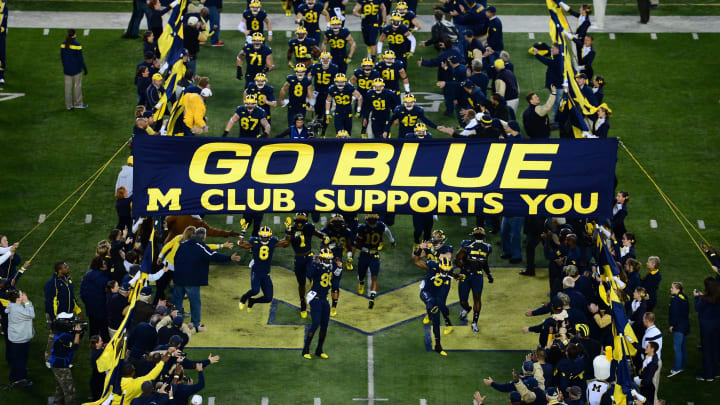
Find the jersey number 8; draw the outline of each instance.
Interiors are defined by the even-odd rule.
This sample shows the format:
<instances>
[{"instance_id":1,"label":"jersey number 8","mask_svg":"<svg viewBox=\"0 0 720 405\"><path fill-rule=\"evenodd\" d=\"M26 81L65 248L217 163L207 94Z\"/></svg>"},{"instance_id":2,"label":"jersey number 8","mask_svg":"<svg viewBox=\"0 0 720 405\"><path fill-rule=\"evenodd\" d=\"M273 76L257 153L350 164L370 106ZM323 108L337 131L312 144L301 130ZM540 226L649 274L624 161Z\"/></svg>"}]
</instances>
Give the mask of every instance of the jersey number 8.
<instances>
[{"instance_id":1,"label":"jersey number 8","mask_svg":"<svg viewBox=\"0 0 720 405\"><path fill-rule=\"evenodd\" d=\"M264 245L260 247L258 256L260 260L267 260L269 256L269 247Z\"/></svg>"}]
</instances>

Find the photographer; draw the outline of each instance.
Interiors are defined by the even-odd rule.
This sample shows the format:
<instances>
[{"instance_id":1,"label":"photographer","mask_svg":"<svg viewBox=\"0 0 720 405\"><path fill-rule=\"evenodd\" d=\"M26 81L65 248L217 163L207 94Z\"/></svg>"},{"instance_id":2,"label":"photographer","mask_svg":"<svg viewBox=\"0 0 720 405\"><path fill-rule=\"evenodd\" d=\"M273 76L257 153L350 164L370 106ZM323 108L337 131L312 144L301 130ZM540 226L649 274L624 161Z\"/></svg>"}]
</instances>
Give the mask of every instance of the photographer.
<instances>
[{"instance_id":1,"label":"photographer","mask_svg":"<svg viewBox=\"0 0 720 405\"><path fill-rule=\"evenodd\" d=\"M70 277L70 270L68 265L64 262L60 261L55 263L53 276L47 281L44 287L45 299L45 311L48 327L50 330L45 356L47 362L48 361L54 340L53 323L59 313L74 314L79 315L81 311L74 294L74 285Z\"/></svg>"},{"instance_id":2,"label":"photographer","mask_svg":"<svg viewBox=\"0 0 720 405\"><path fill-rule=\"evenodd\" d=\"M27 364L30 342L34 336L34 331L32 322L35 317L35 313L33 305L28 299L27 295L23 291L12 291L7 294L9 302L4 312L8 314L8 345L7 349L8 353L8 359L10 363L10 372L9 377L11 382L10 387L12 388L32 386L32 382L27 381Z\"/></svg>"},{"instance_id":3,"label":"photographer","mask_svg":"<svg viewBox=\"0 0 720 405\"><path fill-rule=\"evenodd\" d=\"M312 134L309 133L308 128L305 127L305 117L301 114L296 114L294 121L294 125L290 127L275 137L278 138L282 138L286 136L290 135L290 139L306 139L314 136L318 128L314 128L314 130ZM319 123L320 128L323 123Z\"/></svg>"},{"instance_id":4,"label":"photographer","mask_svg":"<svg viewBox=\"0 0 720 405\"><path fill-rule=\"evenodd\" d=\"M194 385L192 380L185 377L184 374L184 369L182 365L177 364L171 373L173 377L172 386L172 390L175 396L175 403L182 404L187 404L192 396L204 388L205 380L202 363L195 363L195 369L198 373L198 382Z\"/></svg>"},{"instance_id":5,"label":"photographer","mask_svg":"<svg viewBox=\"0 0 720 405\"><path fill-rule=\"evenodd\" d=\"M159 376L166 362L170 359L173 349L166 352L152 369L145 375L139 377L135 377L136 373L135 367L129 363L125 364L122 368L121 391L124 395L120 396L116 395L113 399L112 404L117 405L121 403L131 403L133 399L140 397L142 394L142 386L144 382L148 381L152 382Z\"/></svg>"},{"instance_id":6,"label":"photographer","mask_svg":"<svg viewBox=\"0 0 720 405\"><path fill-rule=\"evenodd\" d=\"M55 404L75 405L75 388L73 382L71 370L73 357L76 349L80 341L83 329L83 325L75 321L73 313L62 312L57 315L57 319L53 323L53 332L54 336L48 361L52 370L56 381L55 400Z\"/></svg>"}]
</instances>

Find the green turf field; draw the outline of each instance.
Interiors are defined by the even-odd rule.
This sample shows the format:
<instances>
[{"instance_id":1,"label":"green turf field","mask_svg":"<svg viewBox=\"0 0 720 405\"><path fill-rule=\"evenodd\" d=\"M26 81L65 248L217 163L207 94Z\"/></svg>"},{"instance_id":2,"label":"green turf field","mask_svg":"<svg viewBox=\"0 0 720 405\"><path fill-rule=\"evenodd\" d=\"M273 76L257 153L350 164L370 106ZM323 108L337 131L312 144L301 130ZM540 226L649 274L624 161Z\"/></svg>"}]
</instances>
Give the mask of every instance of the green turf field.
<instances>
[{"instance_id":1,"label":"green turf field","mask_svg":"<svg viewBox=\"0 0 720 405\"><path fill-rule=\"evenodd\" d=\"M11 10L69 11L97 11L132 12L132 2L125 0L21 0L11 3ZM662 1L659 8L652 11L652 15L720 15L720 3L716 0L672 0L666 3ZM499 0L487 2L498 7L498 15L543 15L547 13L545 2L540 0ZM637 3L632 1L608 0L607 5L606 15L638 15ZM245 9L247 4L246 0L223 0L223 11L231 13L242 13ZM283 12L281 0L266 0L262 2L264 10L274 13L279 13ZM418 14L432 14L432 6L440 2L429 0L420 0L418 4ZM352 10L353 2L349 2L349 9Z\"/></svg>"},{"instance_id":2,"label":"green turf field","mask_svg":"<svg viewBox=\"0 0 720 405\"><path fill-rule=\"evenodd\" d=\"M204 395L216 397L218 404L257 404L266 396L271 404L311 404L316 397L326 404L362 403L351 399L368 397L368 340L372 340L374 364L372 376L375 396L393 404L416 404L423 398L430 404L470 403L473 390L489 394L488 403L506 403L508 397L485 389L481 379L490 375L499 380L509 379L511 369L520 367L524 353L498 350L516 348L517 338L523 339L519 327L531 323L521 312L537 304L547 284L546 279L516 281L516 269L496 267L497 283L486 286L486 304L482 317L483 335L497 339L491 349L465 330L456 335L471 340L453 347L472 350L452 351L446 359L426 351L418 297L396 301L391 290L416 281L422 273L410 261L412 230L409 218L399 217L393 229L399 247L384 252L377 317L384 317L383 311L408 311L396 319L368 320L351 273L345 273L337 323L332 323L326 347L331 359L307 361L300 357L298 331L306 321L299 318L293 291L275 291L289 303L276 302L270 325L270 308L240 314L235 297L247 286L247 270L241 266L213 269L213 281L218 283L218 301L210 303L213 287L204 290L208 322L228 322L231 332L201 346L224 349L190 349L191 358L204 358L210 353L222 355L221 362L208 368ZM39 215L50 211L112 155L131 135L135 97L134 67L141 57L141 42L119 40L120 31L93 30L88 37L79 36L90 73L84 80L84 98L89 110L65 112L63 101L63 83L58 48L64 33L54 29L46 37L41 30L13 29L8 39L8 68L3 93L25 93L22 97L0 102L0 173L0 232L15 241L36 224ZM719 164L715 156L720 145L715 127L718 105L716 73L720 62L715 56L720 35L701 34L697 41L688 34L660 34L655 42L646 34L618 34L615 40L596 34L596 72L607 77L606 100L613 110L611 136L620 136L692 222L702 218L707 226L706 237L715 244L720 237L720 209L714 201ZM42 285L50 276L55 260L66 260L78 285L99 241L116 223L113 194L116 175L127 153L123 153L109 167L42 250L20 283L37 308L36 337L32 344L29 372L36 385L31 390L0 393L0 403L44 404L54 391L53 377L42 361L46 333L42 315ZM650 184L621 150L617 170L620 189L629 189L631 197L627 227L637 235L639 259L658 254L663 260L663 292L676 280L684 281L687 289L702 288L702 279L709 274L706 264ZM236 33L226 33L226 48L202 47L198 63L200 73L211 77L214 96L208 101L209 134L218 136L240 99L242 86L235 78L234 60L242 38ZM661 378L660 395L672 404L713 404L720 391L718 383L699 383L693 379L700 366L696 320L688 342L688 371L671 379ZM505 34L505 42L514 63L522 91L539 91L544 100L544 67L525 52L532 42L526 34ZM278 328L292 331L289 341L277 349L238 349L232 329L244 325L255 325L249 333L260 338ZM32 255L75 200L71 200L22 244L19 253L24 259ZM88 397L88 350L78 352L73 371L80 400ZM438 226L448 233L450 243L456 246L469 230L458 217L441 217ZM410 64L409 75L413 92L438 92L433 83L422 79L436 73ZM284 65L285 41L281 33L272 44L280 68L269 75L277 90L289 69ZM668 295L660 295L658 323L665 330ZM288 252L278 252L274 265L290 267L292 258ZM666 339L664 376L670 368L671 344ZM208 217L213 226L224 227L225 216ZM497 244L490 265L503 265ZM444 125L454 123L437 113L428 115ZM273 113L273 122L285 123L284 111ZM432 57L432 50L419 48L418 56ZM0 367L0 381L7 381L7 367ZM84 224L85 214L93 214L92 224ZM650 229L650 219L657 220L658 229ZM280 281L284 268L273 270ZM515 334L502 333L508 324ZM272 225L275 233L281 233L281 225ZM356 305L358 315L348 313Z\"/></svg>"}]
</instances>

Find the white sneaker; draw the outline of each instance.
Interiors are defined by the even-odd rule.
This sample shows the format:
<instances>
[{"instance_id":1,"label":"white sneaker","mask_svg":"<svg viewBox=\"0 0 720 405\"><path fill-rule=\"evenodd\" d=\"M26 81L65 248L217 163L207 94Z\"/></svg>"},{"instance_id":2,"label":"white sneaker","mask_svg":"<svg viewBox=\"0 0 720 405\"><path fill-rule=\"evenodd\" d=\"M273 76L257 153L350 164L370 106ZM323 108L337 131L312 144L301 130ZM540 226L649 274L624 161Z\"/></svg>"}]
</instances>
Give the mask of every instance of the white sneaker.
<instances>
[{"instance_id":1,"label":"white sneaker","mask_svg":"<svg viewBox=\"0 0 720 405\"><path fill-rule=\"evenodd\" d=\"M471 326L474 333L479 333L479 329L477 323L472 323Z\"/></svg>"},{"instance_id":2,"label":"white sneaker","mask_svg":"<svg viewBox=\"0 0 720 405\"><path fill-rule=\"evenodd\" d=\"M461 309L460 314L459 316L460 320L465 320L467 319L468 311Z\"/></svg>"},{"instance_id":3,"label":"white sneaker","mask_svg":"<svg viewBox=\"0 0 720 405\"><path fill-rule=\"evenodd\" d=\"M669 378L670 378L684 371L685 370L670 370L670 374L666 377Z\"/></svg>"}]
</instances>

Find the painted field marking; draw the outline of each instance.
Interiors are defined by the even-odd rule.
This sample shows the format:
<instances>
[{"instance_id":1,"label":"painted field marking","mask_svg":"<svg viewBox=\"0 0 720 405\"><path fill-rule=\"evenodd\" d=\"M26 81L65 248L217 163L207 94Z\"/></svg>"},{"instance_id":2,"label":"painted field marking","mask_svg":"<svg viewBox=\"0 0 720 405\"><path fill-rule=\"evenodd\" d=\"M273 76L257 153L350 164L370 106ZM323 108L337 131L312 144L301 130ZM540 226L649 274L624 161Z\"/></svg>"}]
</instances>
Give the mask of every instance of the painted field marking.
<instances>
[{"instance_id":1,"label":"painted field marking","mask_svg":"<svg viewBox=\"0 0 720 405\"><path fill-rule=\"evenodd\" d=\"M657 221L655 219L651 219L650 222L650 227L654 229L658 227Z\"/></svg>"},{"instance_id":2,"label":"painted field marking","mask_svg":"<svg viewBox=\"0 0 720 405\"><path fill-rule=\"evenodd\" d=\"M50 35L49 34L49 31L51 31L47 28L46 27L43 31L43 35L46 36Z\"/></svg>"},{"instance_id":3,"label":"painted field marking","mask_svg":"<svg viewBox=\"0 0 720 405\"><path fill-rule=\"evenodd\" d=\"M616 38L616 37L615 33L609 33L609 39L611 40L615 40Z\"/></svg>"},{"instance_id":4,"label":"painted field marking","mask_svg":"<svg viewBox=\"0 0 720 405\"><path fill-rule=\"evenodd\" d=\"M353 401L368 401L369 405L373 405L377 401L388 401L388 398L375 398L374 385L374 361L373 340L373 336L369 335L367 338L368 350L367 354L368 356L368 398L353 398Z\"/></svg>"},{"instance_id":5,"label":"painted field marking","mask_svg":"<svg viewBox=\"0 0 720 405\"><path fill-rule=\"evenodd\" d=\"M208 405L215 405L215 397L209 397L208 400Z\"/></svg>"},{"instance_id":6,"label":"painted field marking","mask_svg":"<svg viewBox=\"0 0 720 405\"><path fill-rule=\"evenodd\" d=\"M262 397L261 404L262 405L269 405L269 398L267 397Z\"/></svg>"},{"instance_id":7,"label":"painted field marking","mask_svg":"<svg viewBox=\"0 0 720 405\"><path fill-rule=\"evenodd\" d=\"M279 225L281 222L281 220L279 216L274 216L273 221L273 222L275 225Z\"/></svg>"},{"instance_id":8,"label":"painted field marking","mask_svg":"<svg viewBox=\"0 0 720 405\"><path fill-rule=\"evenodd\" d=\"M44 223L46 219L47 218L45 214L40 214L38 219L38 223Z\"/></svg>"},{"instance_id":9,"label":"painted field marking","mask_svg":"<svg viewBox=\"0 0 720 405\"><path fill-rule=\"evenodd\" d=\"M232 216L227 216L226 219L226 224L228 225L232 225L234 222L234 217Z\"/></svg>"},{"instance_id":10,"label":"painted field marking","mask_svg":"<svg viewBox=\"0 0 720 405\"><path fill-rule=\"evenodd\" d=\"M327 221L327 217L323 216L322 217L321 215L320 220L321 225L325 226L326 225L328 220Z\"/></svg>"},{"instance_id":11,"label":"painted field marking","mask_svg":"<svg viewBox=\"0 0 720 405\"><path fill-rule=\"evenodd\" d=\"M652 40L657 40L657 33L651 33L650 36Z\"/></svg>"},{"instance_id":12,"label":"painted field marking","mask_svg":"<svg viewBox=\"0 0 720 405\"><path fill-rule=\"evenodd\" d=\"M285 31L286 37L287 38L291 38L291 32L289 31Z\"/></svg>"},{"instance_id":13,"label":"painted field marking","mask_svg":"<svg viewBox=\"0 0 720 405\"><path fill-rule=\"evenodd\" d=\"M84 29L83 34L85 36L89 36L90 32L90 29Z\"/></svg>"},{"instance_id":14,"label":"painted field marking","mask_svg":"<svg viewBox=\"0 0 720 405\"><path fill-rule=\"evenodd\" d=\"M321 405L321 399L319 398L314 398L314 405Z\"/></svg>"},{"instance_id":15,"label":"painted field marking","mask_svg":"<svg viewBox=\"0 0 720 405\"><path fill-rule=\"evenodd\" d=\"M705 220L698 220L697 222L699 230L700 229L705 229L706 227L704 221Z\"/></svg>"},{"instance_id":16,"label":"painted field marking","mask_svg":"<svg viewBox=\"0 0 720 405\"><path fill-rule=\"evenodd\" d=\"M52 396L50 397L48 397L48 405L53 405L54 403L54 397Z\"/></svg>"},{"instance_id":17,"label":"painted field marking","mask_svg":"<svg viewBox=\"0 0 720 405\"><path fill-rule=\"evenodd\" d=\"M425 399L420 399L420 405L427 405L427 400Z\"/></svg>"},{"instance_id":18,"label":"painted field marking","mask_svg":"<svg viewBox=\"0 0 720 405\"><path fill-rule=\"evenodd\" d=\"M699 36L698 33L692 33L692 38L695 40L699 40Z\"/></svg>"},{"instance_id":19,"label":"painted field marking","mask_svg":"<svg viewBox=\"0 0 720 405\"><path fill-rule=\"evenodd\" d=\"M529 32L528 35L529 39L535 39L535 36L533 32Z\"/></svg>"},{"instance_id":20,"label":"painted field marking","mask_svg":"<svg viewBox=\"0 0 720 405\"><path fill-rule=\"evenodd\" d=\"M92 223L92 214L87 214L84 220L85 224L89 224Z\"/></svg>"},{"instance_id":21,"label":"painted field marking","mask_svg":"<svg viewBox=\"0 0 720 405\"><path fill-rule=\"evenodd\" d=\"M467 227L468 225L468 223L467 218L463 217L460 218L460 223L462 227Z\"/></svg>"}]
</instances>

